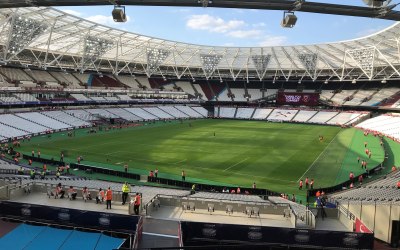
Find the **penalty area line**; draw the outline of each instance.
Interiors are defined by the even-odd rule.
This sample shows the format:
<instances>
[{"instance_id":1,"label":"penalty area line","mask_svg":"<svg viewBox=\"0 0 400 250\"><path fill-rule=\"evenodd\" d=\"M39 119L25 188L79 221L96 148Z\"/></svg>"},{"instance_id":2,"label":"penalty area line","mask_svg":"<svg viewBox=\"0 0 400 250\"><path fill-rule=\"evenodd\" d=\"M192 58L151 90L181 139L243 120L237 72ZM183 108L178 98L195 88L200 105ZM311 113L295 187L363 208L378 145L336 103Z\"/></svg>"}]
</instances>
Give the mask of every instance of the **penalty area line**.
<instances>
[{"instance_id":1,"label":"penalty area line","mask_svg":"<svg viewBox=\"0 0 400 250\"><path fill-rule=\"evenodd\" d=\"M325 152L328 148L331 143L333 142L340 132L336 134L333 138L328 144L325 148L314 161L303 174L297 181L298 183L305 175L315 164L318 160Z\"/></svg>"},{"instance_id":2,"label":"penalty area line","mask_svg":"<svg viewBox=\"0 0 400 250\"><path fill-rule=\"evenodd\" d=\"M224 170L222 171L224 172L242 163L248 159L250 159L248 157L244 159L243 160L236 163L232 165Z\"/></svg>"}]
</instances>

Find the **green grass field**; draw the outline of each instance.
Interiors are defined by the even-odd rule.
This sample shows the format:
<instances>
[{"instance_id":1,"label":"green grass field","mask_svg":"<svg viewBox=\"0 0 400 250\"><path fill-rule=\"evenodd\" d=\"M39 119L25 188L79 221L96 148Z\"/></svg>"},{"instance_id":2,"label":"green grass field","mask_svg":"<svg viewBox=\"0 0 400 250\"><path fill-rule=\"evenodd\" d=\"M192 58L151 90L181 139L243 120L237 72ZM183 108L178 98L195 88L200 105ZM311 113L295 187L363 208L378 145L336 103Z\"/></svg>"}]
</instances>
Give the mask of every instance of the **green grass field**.
<instances>
[{"instance_id":1,"label":"green grass field","mask_svg":"<svg viewBox=\"0 0 400 250\"><path fill-rule=\"evenodd\" d=\"M84 164L101 166L122 170L125 163L129 163L129 171L142 174L148 174L149 170L158 168L162 177L180 179L181 169L187 172L187 180L213 184L245 186L250 187L254 181L258 187L276 191L302 195L306 194L297 190L299 178L315 178L315 187L328 186L347 180L349 171L359 173L363 172L357 163L357 155L364 156L364 141L368 141L373 157L369 161L369 168L383 161L383 151L380 146L378 139L372 136L364 137L362 132L355 129L342 129L338 127L282 123L269 123L257 121L215 120L194 120L196 121L174 122L149 124L139 127L88 134L83 130L78 130L73 138L67 137L65 133L58 133L50 139L44 136L35 138L22 144L21 151L29 155L32 149L42 151L42 157L58 159L61 151L65 151L66 161L75 162L78 155L84 156ZM319 134L325 137L323 142L319 142Z\"/></svg>"}]
</instances>

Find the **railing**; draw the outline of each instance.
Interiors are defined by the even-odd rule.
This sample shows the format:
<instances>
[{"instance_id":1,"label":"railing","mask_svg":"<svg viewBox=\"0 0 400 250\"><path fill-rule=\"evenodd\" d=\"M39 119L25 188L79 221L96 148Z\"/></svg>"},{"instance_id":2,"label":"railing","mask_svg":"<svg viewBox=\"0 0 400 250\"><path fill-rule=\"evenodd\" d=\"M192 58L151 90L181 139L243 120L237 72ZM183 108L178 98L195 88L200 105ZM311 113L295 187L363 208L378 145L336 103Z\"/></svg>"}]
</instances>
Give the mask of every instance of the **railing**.
<instances>
[{"instance_id":1,"label":"railing","mask_svg":"<svg viewBox=\"0 0 400 250\"><path fill-rule=\"evenodd\" d=\"M355 219L356 218L354 214L353 214L346 208L342 205L338 204L337 207L339 212L340 212L344 215L349 219L354 221Z\"/></svg>"},{"instance_id":2,"label":"railing","mask_svg":"<svg viewBox=\"0 0 400 250\"><path fill-rule=\"evenodd\" d=\"M307 208L309 207L307 207L305 215L305 221L306 225L313 229L315 229L316 225L316 217L312 211Z\"/></svg>"}]
</instances>

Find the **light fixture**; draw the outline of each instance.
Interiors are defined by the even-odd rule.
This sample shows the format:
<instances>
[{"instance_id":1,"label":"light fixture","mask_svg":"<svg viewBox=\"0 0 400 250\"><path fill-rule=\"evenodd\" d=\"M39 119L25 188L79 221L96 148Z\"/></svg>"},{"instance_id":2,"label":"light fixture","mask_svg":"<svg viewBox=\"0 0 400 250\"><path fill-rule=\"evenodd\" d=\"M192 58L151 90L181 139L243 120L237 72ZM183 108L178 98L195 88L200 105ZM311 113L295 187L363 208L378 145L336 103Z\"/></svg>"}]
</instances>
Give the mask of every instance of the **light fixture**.
<instances>
[{"instance_id":1,"label":"light fixture","mask_svg":"<svg viewBox=\"0 0 400 250\"><path fill-rule=\"evenodd\" d=\"M387 3L388 5L391 1L392 0L387 1L388 0L363 0L364 3L370 7L375 8L379 8L383 6L386 1Z\"/></svg>"},{"instance_id":2,"label":"light fixture","mask_svg":"<svg viewBox=\"0 0 400 250\"><path fill-rule=\"evenodd\" d=\"M328 84L328 80L326 79L324 82L324 84Z\"/></svg>"},{"instance_id":3,"label":"light fixture","mask_svg":"<svg viewBox=\"0 0 400 250\"><path fill-rule=\"evenodd\" d=\"M387 78L386 77L382 79L384 80L381 81L382 84L386 84L387 82Z\"/></svg>"},{"instance_id":4,"label":"light fixture","mask_svg":"<svg viewBox=\"0 0 400 250\"><path fill-rule=\"evenodd\" d=\"M297 17L294 13L294 12L289 11L285 11L283 17L282 21L281 22L281 26L285 28L293 28L295 25L297 21Z\"/></svg>"},{"instance_id":5,"label":"light fixture","mask_svg":"<svg viewBox=\"0 0 400 250\"><path fill-rule=\"evenodd\" d=\"M126 14L125 11L125 6L123 6L115 5L113 11L112 10L112 15L114 22L126 22L127 20Z\"/></svg>"},{"instance_id":6,"label":"light fixture","mask_svg":"<svg viewBox=\"0 0 400 250\"><path fill-rule=\"evenodd\" d=\"M221 60L222 59L222 55L217 55L201 54L200 57L201 63L202 61L203 70L207 78L212 75L212 74L217 66Z\"/></svg>"},{"instance_id":7,"label":"light fixture","mask_svg":"<svg viewBox=\"0 0 400 250\"><path fill-rule=\"evenodd\" d=\"M356 84L357 80L356 82L356 79L353 79L351 83L354 84Z\"/></svg>"},{"instance_id":8,"label":"light fixture","mask_svg":"<svg viewBox=\"0 0 400 250\"><path fill-rule=\"evenodd\" d=\"M159 67L165 60L169 55L170 53L170 51L164 49L156 48L147 48L147 52L146 50L147 56L147 64L146 71L149 76L156 72Z\"/></svg>"}]
</instances>

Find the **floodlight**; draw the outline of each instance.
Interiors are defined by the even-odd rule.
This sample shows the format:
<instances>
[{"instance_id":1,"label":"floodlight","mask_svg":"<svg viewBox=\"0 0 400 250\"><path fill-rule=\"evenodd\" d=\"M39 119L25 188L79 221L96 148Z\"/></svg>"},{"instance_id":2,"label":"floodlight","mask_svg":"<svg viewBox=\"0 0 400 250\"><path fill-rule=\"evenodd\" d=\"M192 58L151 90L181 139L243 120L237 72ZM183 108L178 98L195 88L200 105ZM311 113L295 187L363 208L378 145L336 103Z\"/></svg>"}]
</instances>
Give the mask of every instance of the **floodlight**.
<instances>
[{"instance_id":1,"label":"floodlight","mask_svg":"<svg viewBox=\"0 0 400 250\"><path fill-rule=\"evenodd\" d=\"M375 8L379 8L383 6L385 2L389 2L388 3L391 1L383 0L363 0L364 3L370 7Z\"/></svg>"},{"instance_id":2,"label":"floodlight","mask_svg":"<svg viewBox=\"0 0 400 250\"><path fill-rule=\"evenodd\" d=\"M125 6L121 6L115 5L113 10L112 13L113 20L116 22L126 22L127 20L125 12Z\"/></svg>"},{"instance_id":3,"label":"floodlight","mask_svg":"<svg viewBox=\"0 0 400 250\"><path fill-rule=\"evenodd\" d=\"M356 82L356 79L353 79L351 83L354 84L356 84L357 80Z\"/></svg>"},{"instance_id":4,"label":"floodlight","mask_svg":"<svg viewBox=\"0 0 400 250\"><path fill-rule=\"evenodd\" d=\"M283 17L283 18L281 22L281 26L286 28L290 28L294 27L297 21L297 16L293 13L295 12L286 12L285 10Z\"/></svg>"}]
</instances>

